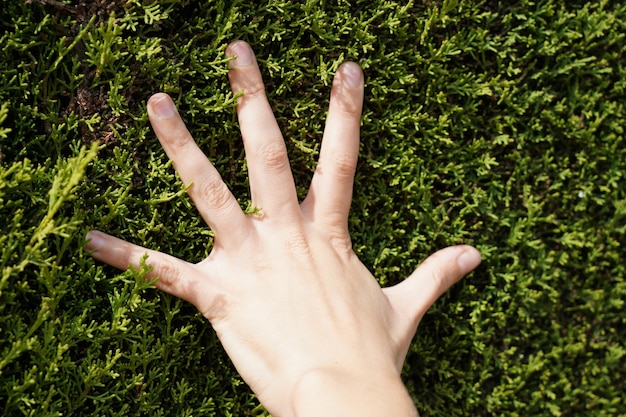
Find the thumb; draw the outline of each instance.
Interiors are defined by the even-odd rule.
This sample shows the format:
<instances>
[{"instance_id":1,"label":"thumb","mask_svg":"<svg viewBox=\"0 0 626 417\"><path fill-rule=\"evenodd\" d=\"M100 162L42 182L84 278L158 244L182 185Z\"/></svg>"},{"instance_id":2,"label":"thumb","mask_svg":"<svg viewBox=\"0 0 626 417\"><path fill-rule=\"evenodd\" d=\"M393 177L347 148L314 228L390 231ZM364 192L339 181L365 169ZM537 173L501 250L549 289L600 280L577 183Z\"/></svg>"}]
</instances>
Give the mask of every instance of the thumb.
<instances>
[{"instance_id":1,"label":"thumb","mask_svg":"<svg viewBox=\"0 0 626 417\"><path fill-rule=\"evenodd\" d=\"M408 320L408 328L404 328L404 332L410 332L405 337L411 338L421 319L433 303L454 284L480 264L481 260L480 254L473 246L460 245L446 248L438 251L427 258L405 281L384 290L391 304L395 310Z\"/></svg>"}]
</instances>

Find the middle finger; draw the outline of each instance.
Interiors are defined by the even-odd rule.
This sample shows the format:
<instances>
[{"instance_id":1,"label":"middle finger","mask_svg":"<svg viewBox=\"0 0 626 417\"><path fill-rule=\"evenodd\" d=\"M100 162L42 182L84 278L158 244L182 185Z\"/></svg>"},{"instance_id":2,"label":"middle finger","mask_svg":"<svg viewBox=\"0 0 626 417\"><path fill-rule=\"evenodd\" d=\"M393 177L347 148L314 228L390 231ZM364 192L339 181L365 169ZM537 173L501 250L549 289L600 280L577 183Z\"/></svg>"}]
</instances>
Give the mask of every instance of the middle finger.
<instances>
[{"instance_id":1,"label":"middle finger","mask_svg":"<svg viewBox=\"0 0 626 417\"><path fill-rule=\"evenodd\" d=\"M280 130L266 96L264 86L254 53L248 44L242 41L236 41L227 47L227 55L237 57L231 63L232 69L229 74L232 89L235 94L243 92L243 96L238 101L237 112L248 163L251 196L254 204L261 208L264 217L279 214L282 219L286 216L290 217L299 213L297 196L284 141Z\"/></svg>"}]
</instances>

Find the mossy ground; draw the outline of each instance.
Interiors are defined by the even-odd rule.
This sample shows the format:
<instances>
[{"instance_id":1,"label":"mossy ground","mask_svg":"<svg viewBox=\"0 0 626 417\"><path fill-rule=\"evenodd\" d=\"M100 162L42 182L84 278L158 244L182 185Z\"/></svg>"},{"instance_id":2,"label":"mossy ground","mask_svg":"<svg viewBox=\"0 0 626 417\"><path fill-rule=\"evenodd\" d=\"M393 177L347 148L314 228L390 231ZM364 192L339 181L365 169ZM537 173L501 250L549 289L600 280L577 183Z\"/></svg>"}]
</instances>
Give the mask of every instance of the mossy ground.
<instances>
[{"instance_id":1,"label":"mossy ground","mask_svg":"<svg viewBox=\"0 0 626 417\"><path fill-rule=\"evenodd\" d=\"M358 61L367 75L361 151L350 223L355 250L384 286L400 281L428 254L448 244L475 244L485 257L482 266L437 303L423 320L402 374L423 416L506 415L624 416L626 365L624 300L626 296L626 144L624 138L626 91L626 6L615 1L351 1L106 1L0 0L0 244L2 248L0 288L0 414L8 416L106 415L117 416L265 415L232 367L209 325L187 304L153 290L141 278L143 271L121 273L92 260L83 250L85 231L94 228L196 262L210 252L211 238L147 124L145 101L152 93L163 90L174 97L191 131L245 207L248 201L246 171L223 50L232 39L251 42L259 58L274 109L285 136L300 194L305 192L317 158L332 74L343 60Z\"/></svg>"}]
</instances>

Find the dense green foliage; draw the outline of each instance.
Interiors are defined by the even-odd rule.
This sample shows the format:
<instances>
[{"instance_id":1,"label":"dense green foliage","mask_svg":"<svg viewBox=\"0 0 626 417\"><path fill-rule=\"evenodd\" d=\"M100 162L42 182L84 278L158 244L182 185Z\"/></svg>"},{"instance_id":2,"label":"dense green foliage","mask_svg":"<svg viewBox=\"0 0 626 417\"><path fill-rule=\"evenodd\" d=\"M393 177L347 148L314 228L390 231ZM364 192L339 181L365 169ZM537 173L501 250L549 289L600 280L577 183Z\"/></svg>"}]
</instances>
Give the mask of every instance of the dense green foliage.
<instances>
[{"instance_id":1,"label":"dense green foliage","mask_svg":"<svg viewBox=\"0 0 626 417\"><path fill-rule=\"evenodd\" d=\"M384 286L402 280L426 255L443 246L464 242L476 245L485 257L482 266L437 303L425 318L408 357L403 375L423 416L502 415L625 416L626 180L626 6L614 1L528 1L510 2L455 0L414 2L386 1L262 1L121 0L109 1L0 0L0 414L7 416L113 415L118 416L241 416L266 415L231 366L209 325L187 304L151 289L141 270L121 273L92 260L83 250L85 232L91 227L196 262L210 251L211 234L199 218L148 126L144 101L157 90L173 95L188 126L243 204L248 201L245 165L223 51L230 40L247 39L258 54L271 100L287 142L299 190L303 195L315 165L332 75L341 62L355 59L367 73L360 160L350 224L355 250Z\"/></svg>"}]
</instances>

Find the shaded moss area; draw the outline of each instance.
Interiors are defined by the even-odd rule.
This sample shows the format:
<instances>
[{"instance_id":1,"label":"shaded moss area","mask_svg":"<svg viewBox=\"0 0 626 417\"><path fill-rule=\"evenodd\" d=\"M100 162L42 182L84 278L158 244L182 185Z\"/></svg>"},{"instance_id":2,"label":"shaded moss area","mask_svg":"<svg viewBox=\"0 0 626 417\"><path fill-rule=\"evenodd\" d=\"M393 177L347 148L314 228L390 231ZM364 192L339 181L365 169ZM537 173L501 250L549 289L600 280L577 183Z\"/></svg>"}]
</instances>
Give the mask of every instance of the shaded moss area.
<instances>
[{"instance_id":1,"label":"shaded moss area","mask_svg":"<svg viewBox=\"0 0 626 417\"><path fill-rule=\"evenodd\" d=\"M358 61L367 76L360 159L350 221L354 250L384 286L401 281L431 252L457 242L477 245L485 259L481 267L445 295L424 318L410 351L403 375L421 413L426 416L504 415L623 415L626 362L624 300L626 296L626 146L624 138L626 91L626 7L618 2L373 1L106 1L0 0L0 304L0 412L8 416L112 415L119 416L244 416L267 415L231 366L209 324L187 304L157 292L143 280L144 270L121 273L92 260L83 250L85 232L92 228L196 262L210 252L212 235L200 219L148 125L145 102L152 93L163 90L173 96L191 132L245 208L249 198L246 169L223 50L234 39L246 39L256 50L274 110L284 133L300 195L304 197L318 153L333 73L344 60Z\"/></svg>"}]
</instances>

